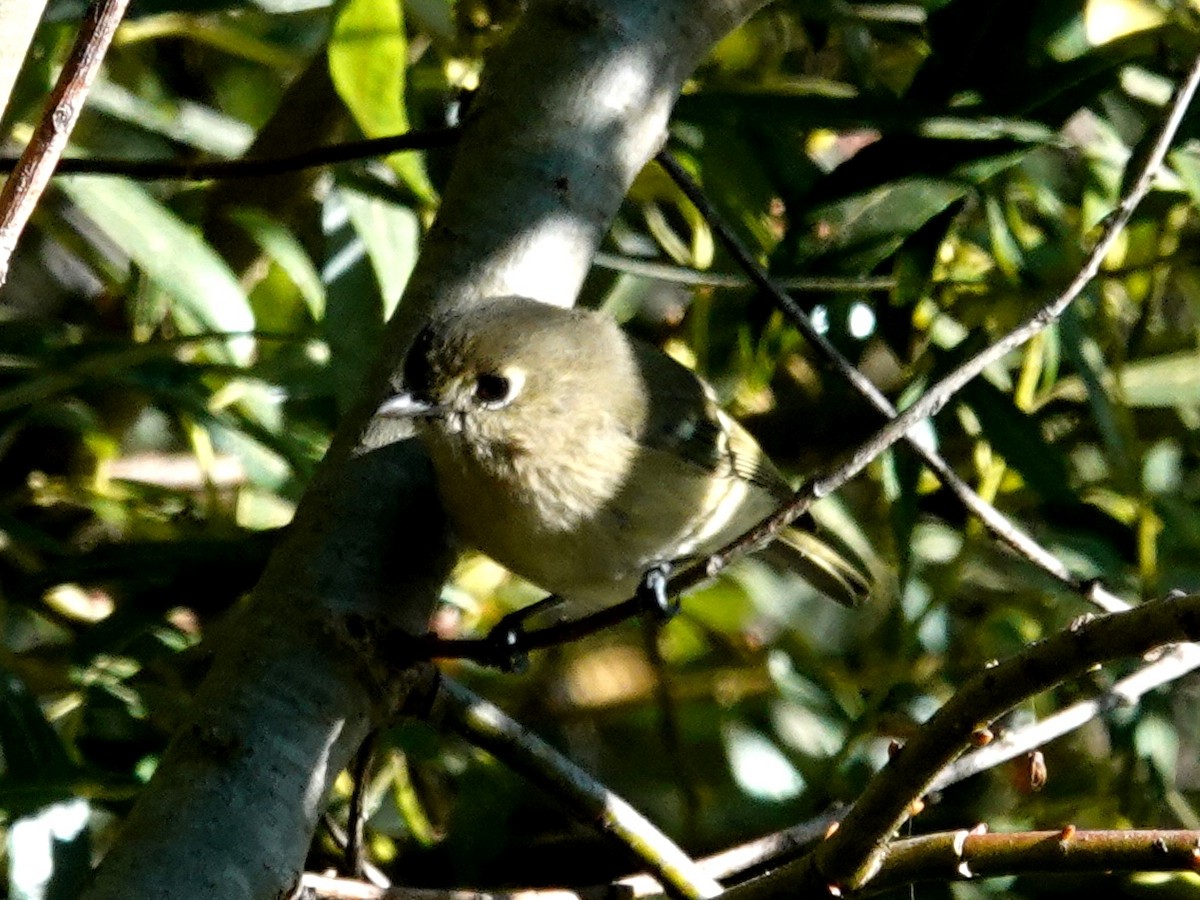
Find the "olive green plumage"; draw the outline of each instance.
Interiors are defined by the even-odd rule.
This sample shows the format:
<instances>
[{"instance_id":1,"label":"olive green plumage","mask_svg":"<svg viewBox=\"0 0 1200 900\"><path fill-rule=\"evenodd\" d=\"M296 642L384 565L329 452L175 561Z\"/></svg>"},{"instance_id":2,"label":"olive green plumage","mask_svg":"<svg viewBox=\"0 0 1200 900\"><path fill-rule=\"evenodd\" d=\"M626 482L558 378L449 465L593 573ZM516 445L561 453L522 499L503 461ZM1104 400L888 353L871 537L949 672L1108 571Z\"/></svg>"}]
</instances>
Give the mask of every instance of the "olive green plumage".
<instances>
[{"instance_id":1,"label":"olive green plumage","mask_svg":"<svg viewBox=\"0 0 1200 900\"><path fill-rule=\"evenodd\" d=\"M581 309L564 309L510 296L440 315L417 336L404 367L404 391L381 405L380 415L414 417L433 462L443 500L457 535L524 578L567 599L575 611L596 609L631 596L646 569L660 562L692 558L715 550L770 513L790 494L789 486L749 433L717 407L712 390L689 370L656 349L628 337L608 316ZM776 541L804 577L838 602L853 604L865 596L870 585L860 567L810 533L788 528Z\"/></svg>"}]
</instances>

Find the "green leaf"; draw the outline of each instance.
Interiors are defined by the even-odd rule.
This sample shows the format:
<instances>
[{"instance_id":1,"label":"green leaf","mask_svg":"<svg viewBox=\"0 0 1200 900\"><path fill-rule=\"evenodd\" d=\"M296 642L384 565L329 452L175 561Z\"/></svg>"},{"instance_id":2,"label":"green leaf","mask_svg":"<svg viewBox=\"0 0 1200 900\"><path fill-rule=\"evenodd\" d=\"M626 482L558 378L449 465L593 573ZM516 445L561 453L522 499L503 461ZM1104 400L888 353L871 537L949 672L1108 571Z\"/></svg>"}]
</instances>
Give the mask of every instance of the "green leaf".
<instances>
[{"instance_id":1,"label":"green leaf","mask_svg":"<svg viewBox=\"0 0 1200 900\"><path fill-rule=\"evenodd\" d=\"M314 321L319 321L323 318L325 309L325 292L318 271L302 245L293 232L260 210L248 207L231 210L228 214L233 221L244 229L263 250L289 277L305 301Z\"/></svg>"},{"instance_id":2,"label":"green leaf","mask_svg":"<svg viewBox=\"0 0 1200 900\"><path fill-rule=\"evenodd\" d=\"M402 294L415 263L420 235L420 226L416 214L410 209L343 185L341 195L346 204L352 225L366 246L371 265L378 282L383 302L382 315L385 320L391 316Z\"/></svg>"},{"instance_id":3,"label":"green leaf","mask_svg":"<svg viewBox=\"0 0 1200 900\"><path fill-rule=\"evenodd\" d=\"M983 430L983 436L1014 470L1018 472L1029 486L1048 501L1063 504L1073 504L1077 502L1069 488L1069 475L1066 461L1058 449L1046 442L1037 421L1014 406L1010 397L986 381L977 379L966 386L958 396L976 415Z\"/></svg>"},{"instance_id":4,"label":"green leaf","mask_svg":"<svg viewBox=\"0 0 1200 900\"><path fill-rule=\"evenodd\" d=\"M332 391L339 409L344 411L354 402L368 367L376 352L382 336L384 320L380 279L374 271L364 236L358 232L350 218L348 206L341 191L331 191L326 199L323 220L327 228L325 236L327 256L322 270L328 301L323 327L330 353L329 368Z\"/></svg>"},{"instance_id":5,"label":"green leaf","mask_svg":"<svg viewBox=\"0 0 1200 900\"><path fill-rule=\"evenodd\" d=\"M1129 407L1150 408L1175 408L1180 406L1200 404L1200 352L1188 351L1149 358L1125 364L1118 373L1107 372L1101 382L1108 388L1118 387L1123 400ZM1079 375L1062 379L1055 387L1052 396L1076 401L1086 399L1087 389Z\"/></svg>"},{"instance_id":6,"label":"green leaf","mask_svg":"<svg viewBox=\"0 0 1200 900\"><path fill-rule=\"evenodd\" d=\"M407 132L410 126L405 103L405 76L408 50L401 5L397 0L347 0L337 14L328 47L329 71L337 92L346 104L363 133L369 137L382 137ZM423 202L432 203L436 196L419 156L405 153L391 156L388 163Z\"/></svg>"},{"instance_id":7,"label":"green leaf","mask_svg":"<svg viewBox=\"0 0 1200 900\"><path fill-rule=\"evenodd\" d=\"M250 332L256 326L248 299L230 269L202 237L144 189L129 181L111 178L71 177L61 179L58 184L108 238L117 244L172 299L175 309L183 314L179 319L180 327L189 331ZM212 348L213 354L226 354L238 364L248 364L254 353L254 338L246 336Z\"/></svg>"},{"instance_id":8,"label":"green leaf","mask_svg":"<svg viewBox=\"0 0 1200 900\"><path fill-rule=\"evenodd\" d=\"M885 185L869 192L815 209L807 218L815 224L800 239L800 257L832 257L838 259L838 270L869 271L893 254L911 234L959 200L967 192L964 185L931 178L910 178Z\"/></svg>"},{"instance_id":9,"label":"green leaf","mask_svg":"<svg viewBox=\"0 0 1200 900\"><path fill-rule=\"evenodd\" d=\"M149 99L103 77L97 80L88 95L88 109L106 114L106 136L113 137L126 125L133 131L141 131L162 136L173 142L208 153L229 157L241 156L251 144L255 133L246 124L207 106L185 100Z\"/></svg>"}]
</instances>

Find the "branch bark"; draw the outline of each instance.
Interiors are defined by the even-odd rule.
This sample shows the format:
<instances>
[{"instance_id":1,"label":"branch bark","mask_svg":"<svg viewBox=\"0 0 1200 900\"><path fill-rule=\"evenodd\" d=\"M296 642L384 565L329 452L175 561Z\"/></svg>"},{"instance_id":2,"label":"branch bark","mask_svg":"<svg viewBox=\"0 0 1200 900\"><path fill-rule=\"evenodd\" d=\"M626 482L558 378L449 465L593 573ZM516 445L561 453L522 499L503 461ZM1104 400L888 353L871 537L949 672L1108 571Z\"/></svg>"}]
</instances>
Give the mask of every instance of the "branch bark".
<instances>
[{"instance_id":1,"label":"branch bark","mask_svg":"<svg viewBox=\"0 0 1200 900\"><path fill-rule=\"evenodd\" d=\"M34 135L22 154L15 170L0 190L0 286L6 281L11 256L18 240L40 198L76 124L88 92L98 72L113 35L124 14L128 0L93 0L84 16L75 43L46 105Z\"/></svg>"},{"instance_id":2,"label":"branch bark","mask_svg":"<svg viewBox=\"0 0 1200 900\"><path fill-rule=\"evenodd\" d=\"M231 640L219 650L187 725L175 739L85 895L90 899L125 897L265 898L278 896L295 884L327 787L371 727L395 714L422 680L420 670L384 652L394 628L422 631L450 561L426 458L400 427L370 421L416 329L436 308L515 292L562 305L572 303L599 242L634 176L663 142L668 115L683 83L707 49L763 1L539 0L491 61L469 117L440 211L360 404L345 420Z\"/></svg>"},{"instance_id":3,"label":"branch bark","mask_svg":"<svg viewBox=\"0 0 1200 900\"><path fill-rule=\"evenodd\" d=\"M1200 638L1200 596L1186 596L1149 603L1129 611L1105 615L1055 635L1008 660L982 672L966 683L874 777L836 832L809 855L728 892L734 900L754 900L812 890L859 890L878 873L887 852L888 842L910 813L912 800L926 793L940 771L972 743L972 735L1021 701L1087 671L1092 665L1142 654L1160 645Z\"/></svg>"}]
</instances>

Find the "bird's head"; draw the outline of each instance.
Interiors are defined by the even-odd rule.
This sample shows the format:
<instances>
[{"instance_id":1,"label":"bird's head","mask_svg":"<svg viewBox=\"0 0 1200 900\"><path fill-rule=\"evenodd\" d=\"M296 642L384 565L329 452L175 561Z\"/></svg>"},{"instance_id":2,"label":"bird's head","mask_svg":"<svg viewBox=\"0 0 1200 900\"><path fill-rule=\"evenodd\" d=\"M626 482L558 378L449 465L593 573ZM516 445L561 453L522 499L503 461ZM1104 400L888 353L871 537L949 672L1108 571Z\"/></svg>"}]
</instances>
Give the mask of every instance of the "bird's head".
<instances>
[{"instance_id":1,"label":"bird's head","mask_svg":"<svg viewBox=\"0 0 1200 900\"><path fill-rule=\"evenodd\" d=\"M614 321L586 310L558 308L525 298L507 297L444 313L431 320L418 334L405 360L402 388L379 407L379 416L416 419L420 428L479 456L557 452L570 446L578 433L608 426L614 421L638 421L643 403L641 384L631 349Z\"/></svg>"}]
</instances>

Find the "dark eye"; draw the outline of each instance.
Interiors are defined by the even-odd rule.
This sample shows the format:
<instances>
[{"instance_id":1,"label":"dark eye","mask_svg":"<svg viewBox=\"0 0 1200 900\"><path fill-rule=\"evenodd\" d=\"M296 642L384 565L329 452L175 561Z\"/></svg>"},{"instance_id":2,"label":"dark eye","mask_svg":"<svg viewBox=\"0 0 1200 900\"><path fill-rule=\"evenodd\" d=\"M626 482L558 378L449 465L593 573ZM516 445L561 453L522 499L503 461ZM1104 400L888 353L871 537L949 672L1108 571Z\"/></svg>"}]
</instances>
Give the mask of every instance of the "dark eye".
<instances>
[{"instance_id":1,"label":"dark eye","mask_svg":"<svg viewBox=\"0 0 1200 900\"><path fill-rule=\"evenodd\" d=\"M486 405L503 405L509 400L514 392L512 383L509 378L495 373L484 373L477 377L474 393L475 399Z\"/></svg>"}]
</instances>

